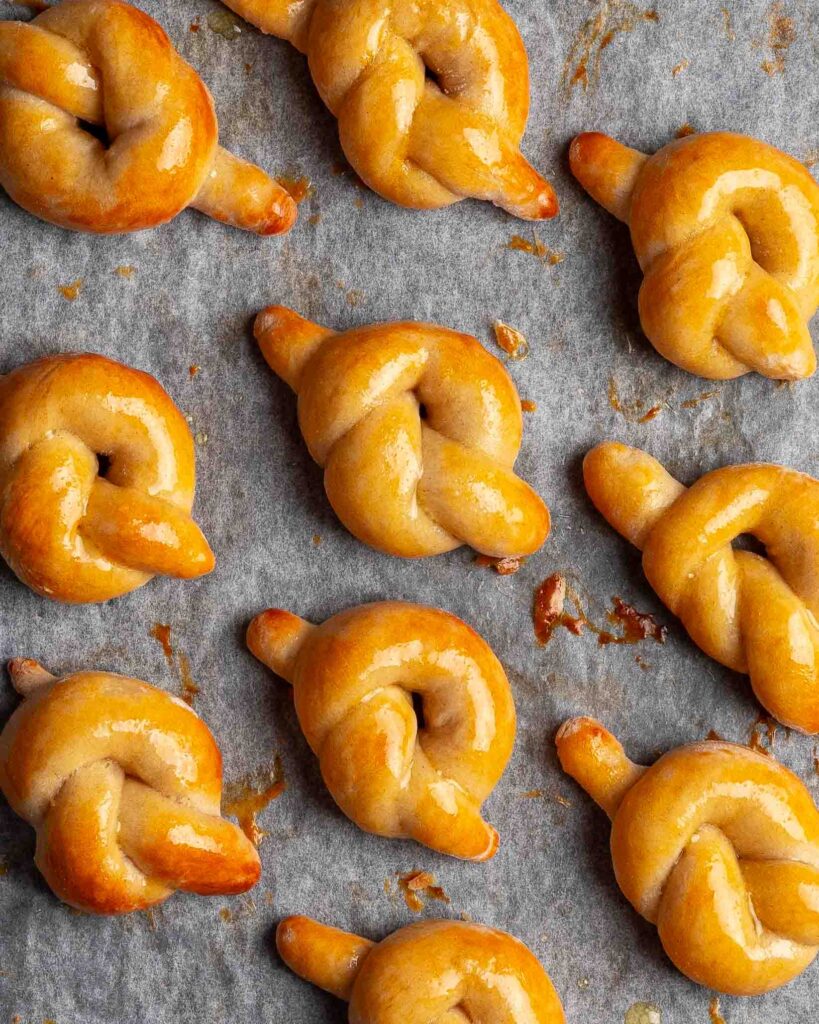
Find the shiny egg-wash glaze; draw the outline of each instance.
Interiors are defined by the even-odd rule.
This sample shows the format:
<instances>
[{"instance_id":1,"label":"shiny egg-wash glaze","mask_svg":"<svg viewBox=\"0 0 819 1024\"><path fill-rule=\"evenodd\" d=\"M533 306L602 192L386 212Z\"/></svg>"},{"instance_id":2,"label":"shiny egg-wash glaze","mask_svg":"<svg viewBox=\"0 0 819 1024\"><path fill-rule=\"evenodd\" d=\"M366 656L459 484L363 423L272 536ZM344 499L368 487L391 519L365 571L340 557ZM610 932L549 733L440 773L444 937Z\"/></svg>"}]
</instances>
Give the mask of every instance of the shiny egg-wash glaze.
<instances>
[{"instance_id":1,"label":"shiny egg-wash glaze","mask_svg":"<svg viewBox=\"0 0 819 1024\"><path fill-rule=\"evenodd\" d=\"M560 1000L545 969L522 942L502 931L477 924L456 921L430 920L406 926L377 943L303 917L290 917L281 922L276 933L277 948L285 963L298 975L349 1003L349 1024L499 1024L565 1024Z\"/></svg>"},{"instance_id":2,"label":"shiny egg-wash glaze","mask_svg":"<svg viewBox=\"0 0 819 1024\"><path fill-rule=\"evenodd\" d=\"M615 442L604 442L587 454L583 468L586 488L595 506L617 531L643 552L643 568L650 583L670 610L680 617L691 637L706 653L733 670L749 674L754 693L766 709L783 724L811 734L819 731L819 480L781 466L762 464L730 466L708 473L687 490L647 453ZM732 541L744 534L752 534L767 547L767 557L732 548Z\"/></svg>"},{"instance_id":3,"label":"shiny egg-wash glaze","mask_svg":"<svg viewBox=\"0 0 819 1024\"><path fill-rule=\"evenodd\" d=\"M807 324L819 305L819 186L805 167L789 155L747 136L721 132L695 135L672 142L650 157L597 132L579 135L570 146L572 172L593 198L630 227L632 242L645 277L639 296L640 319L647 337L662 355L687 371L712 379L734 378L752 370L771 378L792 380L810 376L816 368L816 358Z\"/></svg>"},{"instance_id":4,"label":"shiny egg-wash glaze","mask_svg":"<svg viewBox=\"0 0 819 1024\"><path fill-rule=\"evenodd\" d=\"M247 644L256 657L292 685L298 721L311 748L318 757L324 782L342 811L364 830L389 838L411 838L442 853L469 860L483 861L494 856L500 842L496 830L482 819L480 807L502 775L513 748L516 718L512 694L503 668L485 641L461 620L441 610L400 602L383 602L351 608L316 626L285 610L270 609L255 617L248 630ZM413 694L423 702L423 721L420 727L413 704Z\"/></svg>"},{"instance_id":5,"label":"shiny egg-wash glaze","mask_svg":"<svg viewBox=\"0 0 819 1024\"><path fill-rule=\"evenodd\" d=\"M625 896L642 916L657 926L663 947L677 968L697 983L732 995L757 995L785 985L809 966L819 950L819 813L805 785L772 757L723 741L706 741L676 748L648 768L630 762L616 738L593 719L579 718L563 723L556 740L561 765L593 798L612 819L611 850L616 878Z\"/></svg>"},{"instance_id":6,"label":"shiny egg-wash glaze","mask_svg":"<svg viewBox=\"0 0 819 1024\"><path fill-rule=\"evenodd\" d=\"M325 492L342 523L361 541L394 556L418 557L445 553L465 543L493 558L530 555L543 544L550 530L549 511L539 496L513 472L522 437L522 408L514 383L502 364L472 337L431 324L403 322L370 325L339 333L308 321L285 307L269 307L257 315L254 332L266 361L298 394L299 425L312 456L324 469Z\"/></svg>"},{"instance_id":7,"label":"shiny egg-wash glaze","mask_svg":"<svg viewBox=\"0 0 819 1024\"><path fill-rule=\"evenodd\" d=\"M100 233L121 233L153 227L169 220L189 205L222 222L267 236L289 230L296 218L296 206L291 196L262 170L218 146L218 125L210 93L191 67L179 57L162 28L143 12L118 0L64 0L28 22L0 21L0 184L18 204L37 217L65 228ZM105 128L107 147L83 128L81 121Z\"/></svg>"},{"instance_id":8,"label":"shiny egg-wash glaze","mask_svg":"<svg viewBox=\"0 0 819 1024\"><path fill-rule=\"evenodd\" d=\"M349 162L367 185L388 200L412 208L439 208L469 197L488 200L516 216L536 220L553 217L559 208L553 189L523 157L519 148L529 113L528 57L516 25L495 0L306 0L228 0L228 6L265 32L288 40L307 56L311 75L325 104L338 119L341 145Z\"/></svg>"},{"instance_id":9,"label":"shiny egg-wash glaze","mask_svg":"<svg viewBox=\"0 0 819 1024\"><path fill-rule=\"evenodd\" d=\"M215 562L210 547L190 514L194 499L195 461L193 438L181 412L153 377L102 356L87 353L48 356L18 368L0 378L0 551L16 575L39 594L61 601L80 603L104 601L136 589L159 573L190 579L210 572ZM106 474L100 476L100 455L111 461Z\"/></svg>"},{"instance_id":10,"label":"shiny egg-wash glaze","mask_svg":"<svg viewBox=\"0 0 819 1024\"><path fill-rule=\"evenodd\" d=\"M255 848L236 825L220 817L222 762L216 742L204 723L186 703L141 681L109 673L85 671L58 680L33 661L18 659L10 664L12 680L24 699L0 734L0 787L12 808L37 830L36 864L58 898L84 911L99 914L120 914L149 907L168 898L176 888L205 895L242 893L259 881L260 863Z\"/></svg>"}]
</instances>

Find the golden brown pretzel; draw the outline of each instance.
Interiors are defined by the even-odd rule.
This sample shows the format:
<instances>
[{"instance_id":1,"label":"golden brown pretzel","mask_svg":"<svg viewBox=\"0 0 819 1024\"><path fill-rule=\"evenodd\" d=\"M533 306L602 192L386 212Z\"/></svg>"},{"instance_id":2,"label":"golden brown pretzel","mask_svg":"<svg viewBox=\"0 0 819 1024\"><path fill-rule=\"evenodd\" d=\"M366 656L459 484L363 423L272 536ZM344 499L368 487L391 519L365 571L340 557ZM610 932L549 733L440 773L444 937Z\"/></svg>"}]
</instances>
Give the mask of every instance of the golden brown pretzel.
<instances>
[{"instance_id":1,"label":"golden brown pretzel","mask_svg":"<svg viewBox=\"0 0 819 1024\"><path fill-rule=\"evenodd\" d=\"M297 217L293 198L261 169L218 147L216 118L210 94L193 69L179 57L160 25L141 11L119 0L65 0L28 22L0 21L0 183L15 202L36 216L65 228L102 233L120 233L152 227L168 221L189 205L218 220L265 235L287 232ZM81 121L104 127L110 142L107 147L81 127Z\"/></svg>"},{"instance_id":2,"label":"golden brown pretzel","mask_svg":"<svg viewBox=\"0 0 819 1024\"><path fill-rule=\"evenodd\" d=\"M498 847L498 833L482 819L480 807L502 775L515 741L515 707L504 670L486 642L461 620L441 610L400 602L383 602L351 608L316 626L284 610L270 609L255 617L248 630L247 643L254 655L293 686L296 711L307 742L319 758L323 779L339 807L361 828L385 837L414 839L442 853L474 861L492 858ZM420 725L413 706L413 694L423 702L423 720Z\"/></svg>"},{"instance_id":3,"label":"golden brown pretzel","mask_svg":"<svg viewBox=\"0 0 819 1024\"><path fill-rule=\"evenodd\" d=\"M395 556L415 557L444 553L465 543L487 555L500 557L528 555L543 545L550 528L549 512L539 496L512 471L521 444L522 420L520 401L512 380L500 362L470 336L430 324L403 322L372 325L338 333L306 320L287 308L272 306L256 317L255 334L268 365L298 393L299 423L312 457L324 468L327 497L344 525L363 542Z\"/></svg>"},{"instance_id":4,"label":"golden brown pretzel","mask_svg":"<svg viewBox=\"0 0 819 1024\"><path fill-rule=\"evenodd\" d=\"M516 26L496 0L303 0L227 0L228 6L267 33L287 39L307 56L310 70L321 97L339 121L340 140L347 159L366 184L387 199L410 208L439 208L469 197L489 200L515 216L537 220L554 216L559 208L552 188L521 155L519 145L525 129L529 104L528 58Z\"/></svg>"},{"instance_id":5,"label":"golden brown pretzel","mask_svg":"<svg viewBox=\"0 0 819 1024\"><path fill-rule=\"evenodd\" d=\"M588 453L584 462L584 481L593 503L614 528L643 551L643 568L650 583L671 611L680 617L693 640L712 657L735 671L749 673L754 693L769 712L786 725L813 734L819 729L819 480L781 466L762 464L730 466L708 473L687 490L653 458L640 450L606 441ZM767 547L767 558L731 546L741 534L752 534Z\"/></svg>"},{"instance_id":6,"label":"golden brown pretzel","mask_svg":"<svg viewBox=\"0 0 819 1024\"><path fill-rule=\"evenodd\" d=\"M734 995L755 995L786 984L807 967L819 951L819 813L807 789L794 774L768 756L731 743L708 741L678 747L647 768L629 762L619 742L599 723L586 717L566 721L556 736L561 767L579 782L612 819L611 849L617 883L637 911L657 926L663 947L676 967L696 982Z\"/></svg>"},{"instance_id":7,"label":"golden brown pretzel","mask_svg":"<svg viewBox=\"0 0 819 1024\"><path fill-rule=\"evenodd\" d=\"M721 132L689 136L667 145L650 158L599 133L580 134L570 146L571 170L591 196L630 227L633 244L645 277L639 296L640 319L646 335L658 351L677 366L710 379L733 378L753 370L773 379L800 379L815 372L816 359L807 324L819 304L819 187L803 165L775 148L745 136Z\"/></svg>"},{"instance_id":8,"label":"golden brown pretzel","mask_svg":"<svg viewBox=\"0 0 819 1024\"><path fill-rule=\"evenodd\" d=\"M64 354L38 359L0 378L0 551L18 577L38 593L59 600L76 603L103 601L142 586L157 572L190 579L209 572L215 563L207 542L190 515L194 495L195 469L193 440L185 419L158 382L149 375L95 354ZM111 460L106 476L101 476L99 455Z\"/></svg>"},{"instance_id":9,"label":"golden brown pretzel","mask_svg":"<svg viewBox=\"0 0 819 1024\"><path fill-rule=\"evenodd\" d=\"M478 924L447 920L425 920L400 929L378 944L305 917L290 917L279 923L275 940L282 959L299 976L350 1003L349 1024L558 1024L565 1020L559 997L541 964L524 944L507 933Z\"/></svg>"},{"instance_id":10,"label":"golden brown pretzel","mask_svg":"<svg viewBox=\"0 0 819 1024\"><path fill-rule=\"evenodd\" d=\"M36 864L58 898L88 912L103 914L127 913L161 902L178 889L209 895L243 892L255 884L261 872L257 852L240 829L220 816L222 776L221 756L213 735L186 703L139 680L102 672L83 671L58 680L34 661L17 659L10 664L12 680L25 699L0 733L0 787L14 810L37 830Z\"/></svg>"}]
</instances>

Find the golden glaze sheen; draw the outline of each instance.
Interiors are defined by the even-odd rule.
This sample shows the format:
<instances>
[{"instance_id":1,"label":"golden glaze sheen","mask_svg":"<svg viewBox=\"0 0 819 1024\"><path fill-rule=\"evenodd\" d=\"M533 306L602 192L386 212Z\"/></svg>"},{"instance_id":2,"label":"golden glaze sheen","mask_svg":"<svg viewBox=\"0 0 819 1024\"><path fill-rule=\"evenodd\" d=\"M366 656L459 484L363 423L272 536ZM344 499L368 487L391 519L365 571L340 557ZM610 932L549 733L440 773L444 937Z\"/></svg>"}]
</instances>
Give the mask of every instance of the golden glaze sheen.
<instances>
[{"instance_id":1,"label":"golden glaze sheen","mask_svg":"<svg viewBox=\"0 0 819 1024\"><path fill-rule=\"evenodd\" d=\"M733 670L749 674L753 690L764 707L782 723L810 734L819 731L819 480L784 467L767 464L737 465L709 472L687 490L647 453L613 442L604 442L588 453L584 462L584 483L595 506L616 530L643 551L643 566L648 579L666 605L681 618L691 637L706 653ZM767 558L731 547L733 541L742 534L751 534L766 546Z\"/></svg>"},{"instance_id":2,"label":"golden glaze sheen","mask_svg":"<svg viewBox=\"0 0 819 1024\"><path fill-rule=\"evenodd\" d=\"M809 965L819 950L819 813L807 789L793 773L768 756L731 743L711 740L680 747L663 756L649 769L630 762L618 741L600 723L584 717L566 721L556 736L561 767L579 782L612 819L611 849L616 878L624 894L643 917L657 925L662 944L676 967L697 983L734 995L757 995L788 983Z\"/></svg>"},{"instance_id":3,"label":"golden glaze sheen","mask_svg":"<svg viewBox=\"0 0 819 1024\"><path fill-rule=\"evenodd\" d=\"M571 170L590 195L630 227L633 244L645 277L639 296L640 319L647 337L661 354L682 368L706 378L725 379L753 371L775 379L800 379L815 372L816 359L807 324L819 304L819 187L805 167L793 158L753 138L729 133L697 134L675 141L649 157L596 132L577 136L570 149Z\"/></svg>"},{"instance_id":4,"label":"golden glaze sheen","mask_svg":"<svg viewBox=\"0 0 819 1024\"><path fill-rule=\"evenodd\" d=\"M296 218L296 205L288 193L262 170L218 147L217 122L210 94L193 69L179 57L161 27L143 12L118 0L64 0L29 22L0 21L0 182L15 202L39 218L69 229L103 233L119 233L153 227L169 220L190 205L218 220L265 235L289 230ZM107 147L82 127L82 121L103 127L108 138Z\"/></svg>"},{"instance_id":5,"label":"golden glaze sheen","mask_svg":"<svg viewBox=\"0 0 819 1024\"><path fill-rule=\"evenodd\" d=\"M524 944L507 933L478 924L444 920L428 920L404 927L377 944L304 917L290 917L279 923L275 940L282 959L299 976L349 1002L349 1024L504 1024L564 1024L565 1019L559 997L543 967Z\"/></svg>"},{"instance_id":6,"label":"golden glaze sheen","mask_svg":"<svg viewBox=\"0 0 819 1024\"><path fill-rule=\"evenodd\" d=\"M319 760L324 781L342 811L364 830L392 838L412 838L440 852L473 861L491 858L498 848L498 833L481 818L480 807L500 778L514 746L515 710L511 691L502 666L484 640L458 618L440 610L399 602L383 602L351 608L316 626L286 611L270 608L251 622L246 640L253 654L293 686L296 711L305 737ZM423 703L423 721L419 724L413 704L413 694Z\"/></svg>"},{"instance_id":7,"label":"golden glaze sheen","mask_svg":"<svg viewBox=\"0 0 819 1024\"><path fill-rule=\"evenodd\" d=\"M312 457L324 468L326 493L340 520L360 541L401 558L444 553L465 543L488 556L509 557L531 554L544 543L550 528L549 512L539 496L512 471L521 444L522 417L520 400L512 380L500 362L470 336L430 324L406 322L370 325L339 334L306 320L287 308L272 306L256 317L255 334L268 365L298 393L299 424Z\"/></svg>"},{"instance_id":8,"label":"golden glaze sheen","mask_svg":"<svg viewBox=\"0 0 819 1024\"><path fill-rule=\"evenodd\" d=\"M209 729L184 702L138 680L108 673L85 671L57 680L34 662L18 659L10 664L13 681L25 698L0 734L0 787L13 809L37 831L36 864L59 899L88 912L102 914L125 913L159 903L177 888L205 895L241 893L255 884L261 872L257 853L240 829L220 816L222 757Z\"/></svg>"},{"instance_id":9,"label":"golden glaze sheen","mask_svg":"<svg viewBox=\"0 0 819 1024\"><path fill-rule=\"evenodd\" d=\"M154 377L95 354L67 354L42 358L0 377L0 551L18 577L41 595L72 603L104 601L137 588L159 573L190 579L212 571L215 560L207 542L190 515L194 496L195 468L193 440L184 417ZM101 454L111 461L105 478L99 475Z\"/></svg>"},{"instance_id":10,"label":"golden glaze sheen","mask_svg":"<svg viewBox=\"0 0 819 1024\"><path fill-rule=\"evenodd\" d=\"M229 0L227 5L265 32L287 39L307 55L310 71L322 99L338 119L341 144L347 158L363 181L386 199L411 208L439 208L469 197L489 200L517 217L538 220L554 216L559 208L552 188L521 155L519 148L527 120L529 103L528 57L515 24L495 0L286 0Z\"/></svg>"}]
</instances>

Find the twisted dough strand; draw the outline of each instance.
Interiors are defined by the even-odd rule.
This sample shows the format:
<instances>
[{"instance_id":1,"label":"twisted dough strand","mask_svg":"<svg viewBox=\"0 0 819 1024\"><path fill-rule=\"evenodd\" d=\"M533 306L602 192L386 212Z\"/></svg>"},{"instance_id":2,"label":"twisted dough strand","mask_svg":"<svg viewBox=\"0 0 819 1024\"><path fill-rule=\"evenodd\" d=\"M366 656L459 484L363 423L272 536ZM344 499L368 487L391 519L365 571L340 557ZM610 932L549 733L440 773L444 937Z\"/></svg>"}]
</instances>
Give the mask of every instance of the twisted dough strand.
<instances>
[{"instance_id":1,"label":"twisted dough strand","mask_svg":"<svg viewBox=\"0 0 819 1024\"><path fill-rule=\"evenodd\" d=\"M507 933L480 925L456 921L430 920L404 927L377 944L304 917L289 917L278 925L276 937L277 949L287 965L300 976L350 1003L349 1018L351 1024L504 1024L563 1024L565 1019L559 998L543 967L525 945Z\"/></svg>"},{"instance_id":2,"label":"twisted dough strand","mask_svg":"<svg viewBox=\"0 0 819 1024\"><path fill-rule=\"evenodd\" d=\"M795 775L769 757L732 743L709 741L683 746L664 755L650 769L633 764L626 756L620 743L599 723L584 717L565 722L555 738L562 768L580 783L612 819L611 851L618 885L638 912L657 926L664 949L677 968L700 984L734 995L756 995L785 984L804 970L819 952L819 813L807 789Z\"/></svg>"},{"instance_id":3,"label":"twisted dough strand","mask_svg":"<svg viewBox=\"0 0 819 1024\"><path fill-rule=\"evenodd\" d=\"M243 892L257 882L261 868L255 849L236 826L220 817L221 755L208 728L186 704L141 681L107 673L85 671L57 680L34 662L19 660L11 663L12 679L26 698L0 733L0 787L14 810L37 830L36 863L57 897L90 913L113 914L143 909L167 898L176 888L206 894Z\"/></svg>"},{"instance_id":4,"label":"twisted dough strand","mask_svg":"<svg viewBox=\"0 0 819 1024\"><path fill-rule=\"evenodd\" d=\"M529 555L543 544L550 529L549 512L540 497L512 471L521 444L522 424L520 401L511 378L500 363L469 336L429 324L409 323L377 324L337 334L283 307L269 307L257 316L254 332L267 363L298 393L299 423L312 457L325 468L325 486L329 500L344 525L363 542L396 556L417 557L442 553L466 543L488 555L500 557Z\"/></svg>"},{"instance_id":5,"label":"twisted dough strand","mask_svg":"<svg viewBox=\"0 0 819 1024\"><path fill-rule=\"evenodd\" d=\"M310 70L321 97L339 121L340 140L346 156L361 178L374 190L391 201L414 208L438 208L470 196L491 201L516 216L536 220L554 216L559 208L553 189L523 158L519 149L529 111L528 58L516 26L496 0L310 0L294 4L283 0L230 0L227 5L263 31L285 38L307 55Z\"/></svg>"},{"instance_id":6,"label":"twisted dough strand","mask_svg":"<svg viewBox=\"0 0 819 1024\"><path fill-rule=\"evenodd\" d=\"M342 811L364 830L391 838L411 838L443 853L473 861L491 858L498 848L498 833L481 817L480 806L498 782L512 751L515 729L515 707L503 668L485 642L460 620L440 610L395 601L350 608L317 627L284 610L270 609L255 617L248 630L247 641L252 654L293 685L296 710L304 735L319 760L324 781ZM413 705L413 694L423 701L423 722L420 726Z\"/></svg>"},{"instance_id":7,"label":"twisted dough strand","mask_svg":"<svg viewBox=\"0 0 819 1024\"><path fill-rule=\"evenodd\" d=\"M819 730L819 481L782 466L755 464L727 467L708 473L687 490L648 454L615 442L604 442L588 453L584 462L584 480L591 500L613 527L643 551L643 565L647 578L667 606L680 617L693 640L712 657L733 670L749 674L754 694L770 713L786 725L813 734ZM734 540L742 534L752 534L767 546L767 558L731 547Z\"/></svg>"},{"instance_id":8,"label":"twisted dough strand","mask_svg":"<svg viewBox=\"0 0 819 1024\"><path fill-rule=\"evenodd\" d=\"M161 27L140 10L118 0L64 0L27 23L0 22L0 182L15 202L38 217L69 229L107 233L129 232L162 224L190 205L220 221L265 235L289 231L296 218L296 204L285 190L259 168L217 146L217 123L211 95L191 67L179 57ZM78 124L79 120L104 127L111 143L107 148Z\"/></svg>"},{"instance_id":9,"label":"twisted dough strand","mask_svg":"<svg viewBox=\"0 0 819 1024\"><path fill-rule=\"evenodd\" d=\"M596 132L576 137L569 152L572 171L592 197L630 227L635 252L645 275L639 298L640 319L647 337L662 355L687 371L715 379L733 378L753 370L773 379L800 379L815 372L816 359L807 324L819 304L819 187L805 167L789 156L757 140L730 133L702 133L673 142L649 157Z\"/></svg>"},{"instance_id":10,"label":"twisted dough strand","mask_svg":"<svg viewBox=\"0 0 819 1024\"><path fill-rule=\"evenodd\" d=\"M157 572L190 579L212 571L215 559L205 538L190 515L194 494L195 470L193 439L184 418L162 387L151 376L95 354L47 356L0 377L0 551L19 578L40 594L67 602L105 601L142 585ZM99 475L101 454L111 459L106 477Z\"/></svg>"}]
</instances>

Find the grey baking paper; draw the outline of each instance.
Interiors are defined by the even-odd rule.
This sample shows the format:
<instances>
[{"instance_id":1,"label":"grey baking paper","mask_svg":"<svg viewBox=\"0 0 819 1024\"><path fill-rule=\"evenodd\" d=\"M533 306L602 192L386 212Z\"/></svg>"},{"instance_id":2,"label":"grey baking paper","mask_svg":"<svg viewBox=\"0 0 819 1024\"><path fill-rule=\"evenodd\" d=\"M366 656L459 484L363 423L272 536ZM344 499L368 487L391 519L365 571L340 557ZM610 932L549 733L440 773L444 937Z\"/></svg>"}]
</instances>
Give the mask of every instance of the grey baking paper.
<instances>
[{"instance_id":1,"label":"grey baking paper","mask_svg":"<svg viewBox=\"0 0 819 1024\"><path fill-rule=\"evenodd\" d=\"M813 0L658 1L508 0L530 53L532 108L523 151L553 181L562 203L559 219L533 228L483 203L465 202L433 214L403 210L358 187L344 166L333 119L314 91L303 56L203 0L141 0L213 91L224 145L279 175L308 176L314 187L288 237L260 239L188 211L158 230L111 238L73 234L37 221L1 195L0 372L50 352L93 350L155 374L190 419L198 456L197 517L218 556L215 573L195 583L160 578L126 597L98 606L66 607L39 598L0 567L0 657L33 656L59 674L86 667L127 673L179 693L183 654L199 691L194 704L222 745L227 782L266 768L280 755L287 790L261 814L263 878L247 897L205 899L178 894L153 913L101 920L73 912L53 898L32 864L33 830L0 806L0 1020L28 1024L177 1024L238 1021L304 1024L346 1021L346 1007L288 972L274 953L274 926L283 915L300 912L377 939L417 918L396 891L396 871L431 870L452 902L429 900L421 916L462 915L513 931L533 949L553 978L571 1023L618 1024L637 1000L656 1004L665 1024L708 1024L711 993L688 982L665 958L656 933L625 901L612 878L606 818L557 765L552 738L561 720L579 712L599 716L640 760L710 732L746 743L760 711L747 683L704 656L657 600L641 573L639 554L602 521L584 494L579 466L584 452L606 436L645 447L687 483L718 465L757 459L781 462L818 475L819 378L784 387L752 374L727 384L699 380L663 361L641 334L635 309L640 276L625 229L584 194L567 171L567 143L578 130L600 129L652 152L682 128L739 130L762 138L809 163L819 156L816 83L819 7ZM507 363L523 399L533 400L517 470L545 497L553 513L553 532L544 548L513 577L477 567L469 549L417 562L394 559L363 547L337 523L298 431L294 395L264 364L249 331L253 314L275 301L336 328L399 318L430 320L472 333L496 353L491 324L501 319L524 333L532 349L527 360ZM242 640L248 619L267 606L281 606L318 621L350 605L389 598L429 603L460 615L486 638L507 668L520 718L514 757L485 809L501 836L500 852L487 864L462 864L414 844L370 837L344 818L328 795L296 721L288 686L250 656ZM616 594L668 625L667 643L600 647L594 635L558 631L548 647L537 646L530 621L533 589L557 569L567 572L598 623ZM721 999L727 1024L808 1024L819 1016L819 963L789 986L758 1000ZM813 740L779 728L773 750L819 796ZM565 257L561 260L507 247L515 234ZM172 664L150 632L157 622L171 626ZM3 678L0 714L3 722L17 701ZM2 17L31 17L23 7L4 6ZM82 281L73 302L58 289Z\"/></svg>"}]
</instances>

